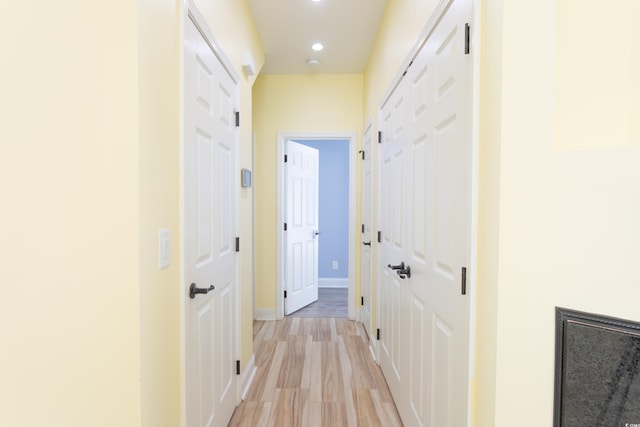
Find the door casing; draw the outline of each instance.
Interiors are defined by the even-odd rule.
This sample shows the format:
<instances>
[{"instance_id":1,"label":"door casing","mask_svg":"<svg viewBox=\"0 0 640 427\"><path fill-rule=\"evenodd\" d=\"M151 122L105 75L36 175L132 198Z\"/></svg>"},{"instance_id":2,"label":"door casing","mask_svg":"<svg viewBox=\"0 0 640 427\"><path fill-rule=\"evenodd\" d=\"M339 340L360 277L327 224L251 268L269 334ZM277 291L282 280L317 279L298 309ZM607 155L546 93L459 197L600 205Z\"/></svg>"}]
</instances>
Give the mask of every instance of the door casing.
<instances>
[{"instance_id":1,"label":"door casing","mask_svg":"<svg viewBox=\"0 0 640 427\"><path fill-rule=\"evenodd\" d=\"M284 316L284 306L283 302L285 249L283 224L284 224L285 204L284 160L286 140L326 140L328 144L333 140L349 140L349 232L349 275L348 298L348 317L352 320L359 320L359 310L355 309L356 243L356 190L356 170L357 132L349 132L308 133L303 132L278 132L277 139L277 210L276 214L277 222L277 271L276 294L276 319L281 320Z\"/></svg>"}]
</instances>

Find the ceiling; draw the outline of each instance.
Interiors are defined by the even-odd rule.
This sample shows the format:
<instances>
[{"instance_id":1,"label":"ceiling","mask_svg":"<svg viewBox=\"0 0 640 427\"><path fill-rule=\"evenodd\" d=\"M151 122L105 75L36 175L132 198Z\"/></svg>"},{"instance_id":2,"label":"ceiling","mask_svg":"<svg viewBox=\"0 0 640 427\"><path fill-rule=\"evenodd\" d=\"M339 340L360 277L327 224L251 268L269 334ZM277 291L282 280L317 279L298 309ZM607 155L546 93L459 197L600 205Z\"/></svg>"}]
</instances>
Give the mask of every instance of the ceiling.
<instances>
[{"instance_id":1,"label":"ceiling","mask_svg":"<svg viewBox=\"0 0 640 427\"><path fill-rule=\"evenodd\" d=\"M358 74L364 72L372 46L388 0L247 0L265 51L265 62L261 74L308 74L312 73L325 74ZM317 42L324 44L323 51L316 52L310 47ZM316 66L307 64L310 59L320 61Z\"/></svg>"}]
</instances>

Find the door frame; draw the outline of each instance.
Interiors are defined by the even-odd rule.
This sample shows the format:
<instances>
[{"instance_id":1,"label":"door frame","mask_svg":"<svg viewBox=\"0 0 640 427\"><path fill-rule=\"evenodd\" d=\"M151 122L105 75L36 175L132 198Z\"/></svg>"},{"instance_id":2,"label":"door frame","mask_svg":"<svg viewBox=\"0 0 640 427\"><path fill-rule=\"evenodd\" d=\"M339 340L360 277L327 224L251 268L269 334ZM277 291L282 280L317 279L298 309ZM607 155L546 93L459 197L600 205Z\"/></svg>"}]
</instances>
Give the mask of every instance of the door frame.
<instances>
[{"instance_id":1,"label":"door frame","mask_svg":"<svg viewBox=\"0 0 640 427\"><path fill-rule=\"evenodd\" d=\"M284 159L286 140L326 140L328 144L333 140L349 140L349 231L349 241L348 318L352 320L359 320L359 312L356 312L354 303L355 299L356 257L356 194L356 156L358 136L356 132L328 132L324 133L302 132L278 132L277 137L277 191L276 228L277 232L276 243L277 262L276 299L276 320L284 319L283 293L284 287L284 262L286 258L284 240L284 215L286 211L285 206Z\"/></svg>"},{"instance_id":2,"label":"door frame","mask_svg":"<svg viewBox=\"0 0 640 427\"><path fill-rule=\"evenodd\" d=\"M180 107L179 130L179 229L179 254L180 284L178 288L180 332L181 408L182 406L181 423L182 427L187 425L187 387L186 330L187 324L186 320L187 288L188 279L185 261L186 248L185 239L185 194L184 190L185 176L184 152L185 142L185 105L184 101L185 57L185 30L188 20L192 21L235 84L237 93L237 102L236 109L240 109L240 80L239 75L211 31L205 19L198 9L194 0L185 0L179 3L181 17L179 27L179 103ZM236 281L235 316L235 340L234 359L241 360L242 349L241 324L241 272L239 259L236 255L235 270ZM240 187L237 179L233 190L236 207L235 211L237 232L240 236ZM239 171L240 151L240 133L237 129L236 139L237 151L234 168ZM240 402L242 393L240 381L240 376L233 376L236 383L236 405Z\"/></svg>"}]
</instances>

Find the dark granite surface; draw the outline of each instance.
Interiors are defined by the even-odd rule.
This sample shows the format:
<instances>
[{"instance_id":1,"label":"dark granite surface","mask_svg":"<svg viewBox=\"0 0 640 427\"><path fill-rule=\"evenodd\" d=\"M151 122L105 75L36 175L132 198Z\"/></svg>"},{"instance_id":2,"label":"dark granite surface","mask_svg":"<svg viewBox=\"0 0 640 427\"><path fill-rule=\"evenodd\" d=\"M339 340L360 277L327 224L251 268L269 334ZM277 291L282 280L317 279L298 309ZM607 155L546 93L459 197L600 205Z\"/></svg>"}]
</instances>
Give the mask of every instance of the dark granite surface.
<instances>
[{"instance_id":1,"label":"dark granite surface","mask_svg":"<svg viewBox=\"0 0 640 427\"><path fill-rule=\"evenodd\" d=\"M562 404L561 427L640 427L640 336L613 328L609 325L597 325L568 320L564 325L564 345L562 379Z\"/></svg>"}]
</instances>

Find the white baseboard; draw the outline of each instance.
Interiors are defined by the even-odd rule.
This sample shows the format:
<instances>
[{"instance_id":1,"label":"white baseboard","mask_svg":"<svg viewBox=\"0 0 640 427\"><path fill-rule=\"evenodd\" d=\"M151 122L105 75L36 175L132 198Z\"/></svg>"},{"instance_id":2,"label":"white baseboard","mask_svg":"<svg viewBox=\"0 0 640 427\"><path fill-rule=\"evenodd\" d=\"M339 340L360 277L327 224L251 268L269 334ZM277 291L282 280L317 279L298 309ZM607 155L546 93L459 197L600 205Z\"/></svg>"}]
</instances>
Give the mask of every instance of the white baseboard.
<instances>
[{"instance_id":1,"label":"white baseboard","mask_svg":"<svg viewBox=\"0 0 640 427\"><path fill-rule=\"evenodd\" d=\"M349 278L318 278L318 286L321 288L348 288L349 284Z\"/></svg>"},{"instance_id":2,"label":"white baseboard","mask_svg":"<svg viewBox=\"0 0 640 427\"><path fill-rule=\"evenodd\" d=\"M240 379L240 385L242 392L241 399L245 400L247 394L250 386L257 370L255 363L255 358L253 353L243 372Z\"/></svg>"},{"instance_id":3,"label":"white baseboard","mask_svg":"<svg viewBox=\"0 0 640 427\"><path fill-rule=\"evenodd\" d=\"M272 320L276 320L276 309L274 308L255 308L254 314L255 320L267 321Z\"/></svg>"}]
</instances>

